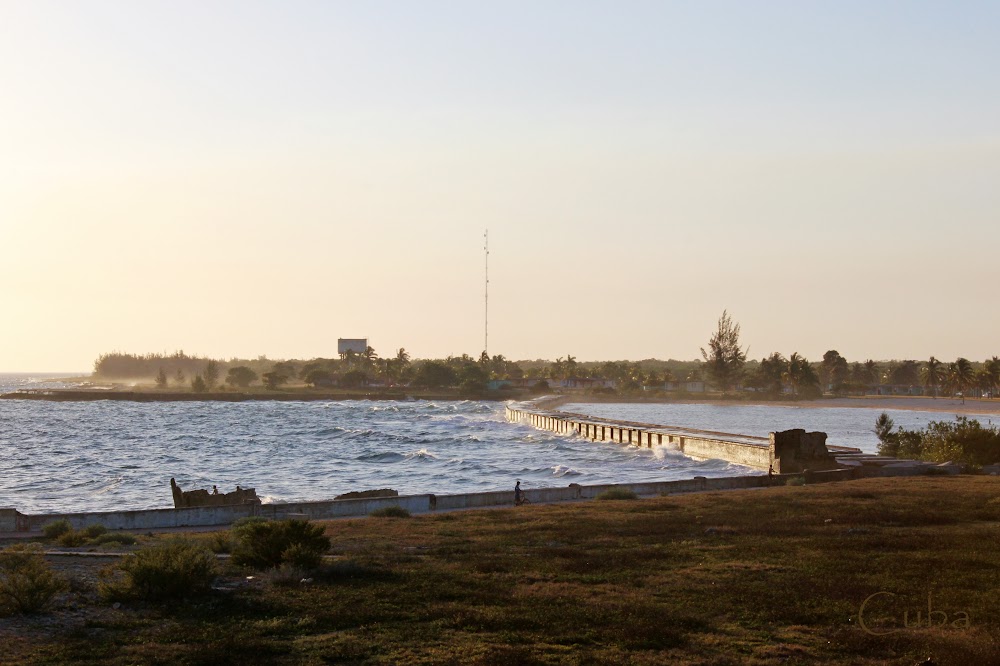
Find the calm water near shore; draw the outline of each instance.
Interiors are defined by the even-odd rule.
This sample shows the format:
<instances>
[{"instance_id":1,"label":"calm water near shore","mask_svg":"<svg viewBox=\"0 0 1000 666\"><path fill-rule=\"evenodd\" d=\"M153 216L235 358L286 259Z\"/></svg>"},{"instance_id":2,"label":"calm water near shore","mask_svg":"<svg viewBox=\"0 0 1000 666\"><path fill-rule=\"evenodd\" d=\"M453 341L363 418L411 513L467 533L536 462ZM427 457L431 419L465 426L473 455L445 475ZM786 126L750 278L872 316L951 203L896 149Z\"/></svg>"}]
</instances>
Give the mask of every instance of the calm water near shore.
<instances>
[{"instance_id":1,"label":"calm water near shore","mask_svg":"<svg viewBox=\"0 0 1000 666\"><path fill-rule=\"evenodd\" d=\"M216 403L45 402L0 400L0 506L13 506L24 512L89 511L170 507L169 479L173 476L183 488L253 486L266 501L326 500L346 491L390 487L404 494L427 492L443 494L512 488L515 478L528 488L617 482L665 480L757 472L721 461L694 461L667 447L641 449L560 436L504 421L502 403L467 401L376 401ZM763 435L772 430L799 427L830 432L832 443L874 450L875 438L870 431L877 412L869 409L804 409L764 406L577 404L563 409L613 418ZM903 411L891 412L898 424L914 428L949 415ZM46 377L0 375L0 392L37 385Z\"/></svg>"}]
</instances>

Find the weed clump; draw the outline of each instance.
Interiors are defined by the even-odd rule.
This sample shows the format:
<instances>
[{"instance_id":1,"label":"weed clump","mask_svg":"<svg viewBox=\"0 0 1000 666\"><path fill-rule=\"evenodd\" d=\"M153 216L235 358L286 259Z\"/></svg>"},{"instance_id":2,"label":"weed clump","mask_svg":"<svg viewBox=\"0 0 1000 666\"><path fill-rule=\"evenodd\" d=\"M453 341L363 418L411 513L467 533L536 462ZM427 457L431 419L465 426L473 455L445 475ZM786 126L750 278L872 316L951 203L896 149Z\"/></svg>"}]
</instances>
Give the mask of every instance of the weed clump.
<instances>
[{"instance_id":1,"label":"weed clump","mask_svg":"<svg viewBox=\"0 0 1000 666\"><path fill-rule=\"evenodd\" d=\"M37 547L27 547L23 545L16 545L0 551L0 615L12 612L27 614L39 612L49 606L56 594L67 588L66 581L53 572Z\"/></svg>"},{"instance_id":2,"label":"weed clump","mask_svg":"<svg viewBox=\"0 0 1000 666\"><path fill-rule=\"evenodd\" d=\"M67 519L62 519L45 524L42 528L42 531L45 538L51 540L56 540L64 534L72 531L71 525Z\"/></svg>"},{"instance_id":3,"label":"weed clump","mask_svg":"<svg viewBox=\"0 0 1000 666\"><path fill-rule=\"evenodd\" d=\"M102 579L99 590L102 596L107 599L135 598L150 601L173 599L196 595L208 591L216 574L215 557L209 550L194 542L182 539L174 539L158 545L143 549L123 557L121 561L101 573Z\"/></svg>"},{"instance_id":4,"label":"weed clump","mask_svg":"<svg viewBox=\"0 0 1000 666\"><path fill-rule=\"evenodd\" d=\"M93 545L111 545L124 546L136 544L137 540L135 536L129 533L120 532L103 534L92 539L90 543Z\"/></svg>"},{"instance_id":5,"label":"weed clump","mask_svg":"<svg viewBox=\"0 0 1000 666\"><path fill-rule=\"evenodd\" d=\"M372 517L395 518L408 518L412 516L407 509L396 505L392 506L385 507L372 511L369 515Z\"/></svg>"},{"instance_id":6,"label":"weed clump","mask_svg":"<svg viewBox=\"0 0 1000 666\"><path fill-rule=\"evenodd\" d=\"M601 500L633 500L637 499L636 493L629 489L625 488L612 488L601 493L596 496L596 499Z\"/></svg>"},{"instance_id":7,"label":"weed clump","mask_svg":"<svg viewBox=\"0 0 1000 666\"><path fill-rule=\"evenodd\" d=\"M785 485L788 486L805 486L805 481L804 477L793 477L788 479L787 478Z\"/></svg>"},{"instance_id":8,"label":"weed clump","mask_svg":"<svg viewBox=\"0 0 1000 666\"><path fill-rule=\"evenodd\" d=\"M277 521L240 521L233 525L232 532L233 536L232 559L233 564L262 569L276 568L283 564L289 564L301 569L310 569L318 566L324 553L330 548L330 539L325 536L323 527L304 520L295 520Z\"/></svg>"}]
</instances>

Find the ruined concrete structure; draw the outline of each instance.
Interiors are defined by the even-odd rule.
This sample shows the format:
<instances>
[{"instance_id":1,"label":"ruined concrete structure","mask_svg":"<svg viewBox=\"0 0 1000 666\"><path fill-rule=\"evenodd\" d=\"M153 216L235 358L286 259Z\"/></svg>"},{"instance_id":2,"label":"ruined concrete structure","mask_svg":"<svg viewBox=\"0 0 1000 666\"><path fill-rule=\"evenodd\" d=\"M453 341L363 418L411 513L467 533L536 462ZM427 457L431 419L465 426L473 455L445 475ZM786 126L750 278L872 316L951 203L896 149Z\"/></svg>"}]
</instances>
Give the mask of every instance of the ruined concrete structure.
<instances>
[{"instance_id":1,"label":"ruined concrete structure","mask_svg":"<svg viewBox=\"0 0 1000 666\"><path fill-rule=\"evenodd\" d=\"M781 473L800 472L805 470L816 471L834 469L839 467L837 461L827 448L826 444L827 434L823 432L807 432L802 429L792 429L784 431L770 433L769 444L775 471Z\"/></svg>"},{"instance_id":2,"label":"ruined concrete structure","mask_svg":"<svg viewBox=\"0 0 1000 666\"><path fill-rule=\"evenodd\" d=\"M170 478L171 488L175 508L223 506L249 504L260 504L261 502L253 488L243 489L238 486L235 491L228 493L213 494L206 490L201 489L189 491L183 491L176 483L175 478Z\"/></svg>"}]
</instances>

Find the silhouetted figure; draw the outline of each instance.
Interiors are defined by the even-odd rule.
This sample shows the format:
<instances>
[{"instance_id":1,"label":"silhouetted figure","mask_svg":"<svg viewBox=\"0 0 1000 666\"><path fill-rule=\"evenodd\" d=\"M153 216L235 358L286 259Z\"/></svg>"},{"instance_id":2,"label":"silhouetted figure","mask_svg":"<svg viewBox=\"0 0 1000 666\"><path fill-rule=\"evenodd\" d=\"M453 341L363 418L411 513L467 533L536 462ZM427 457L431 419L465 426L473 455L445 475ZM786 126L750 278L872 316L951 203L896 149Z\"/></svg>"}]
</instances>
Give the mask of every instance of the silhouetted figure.
<instances>
[{"instance_id":1,"label":"silhouetted figure","mask_svg":"<svg viewBox=\"0 0 1000 666\"><path fill-rule=\"evenodd\" d=\"M216 485L213 485L213 490L212 494L214 495L218 495L219 493Z\"/></svg>"},{"instance_id":2,"label":"silhouetted figure","mask_svg":"<svg viewBox=\"0 0 1000 666\"><path fill-rule=\"evenodd\" d=\"M769 479L773 479L775 473L774 471L773 464L771 464L770 466L769 464L768 477Z\"/></svg>"},{"instance_id":3,"label":"silhouetted figure","mask_svg":"<svg viewBox=\"0 0 1000 666\"><path fill-rule=\"evenodd\" d=\"M520 487L520 481L518 480L515 485L514 494L515 505L520 505L523 500L523 495L522 491Z\"/></svg>"}]
</instances>

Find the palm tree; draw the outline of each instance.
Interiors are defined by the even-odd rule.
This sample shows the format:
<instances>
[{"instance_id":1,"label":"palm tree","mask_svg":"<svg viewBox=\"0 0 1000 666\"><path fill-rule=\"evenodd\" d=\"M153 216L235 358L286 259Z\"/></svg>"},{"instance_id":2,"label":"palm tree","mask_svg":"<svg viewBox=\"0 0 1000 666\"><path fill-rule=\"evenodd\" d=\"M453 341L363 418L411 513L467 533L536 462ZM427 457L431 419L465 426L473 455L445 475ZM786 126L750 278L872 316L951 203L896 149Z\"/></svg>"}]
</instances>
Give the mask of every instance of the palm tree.
<instances>
[{"instance_id":1,"label":"palm tree","mask_svg":"<svg viewBox=\"0 0 1000 666\"><path fill-rule=\"evenodd\" d=\"M971 363L966 359L961 357L949 365L948 372L948 381L952 390L961 393L963 405L965 398L965 393L969 387L973 385L974 379L974 372Z\"/></svg>"},{"instance_id":2,"label":"palm tree","mask_svg":"<svg viewBox=\"0 0 1000 666\"><path fill-rule=\"evenodd\" d=\"M975 384L979 391L980 392L979 397L986 397L992 388L993 384L993 379L990 372L984 368L975 373Z\"/></svg>"},{"instance_id":3,"label":"palm tree","mask_svg":"<svg viewBox=\"0 0 1000 666\"><path fill-rule=\"evenodd\" d=\"M990 360L986 361L984 365L985 371L989 374L991 381L990 390L995 398L996 395L996 389L999 384L1000 386L1000 358L993 356Z\"/></svg>"},{"instance_id":4,"label":"palm tree","mask_svg":"<svg viewBox=\"0 0 1000 666\"><path fill-rule=\"evenodd\" d=\"M569 379L576 377L576 371L578 364L575 356L567 355L565 363L565 371Z\"/></svg>"},{"instance_id":5,"label":"palm tree","mask_svg":"<svg viewBox=\"0 0 1000 666\"><path fill-rule=\"evenodd\" d=\"M937 398L937 388L941 381L942 375L941 362L932 355L921 372L921 376L924 386L933 388L933 397Z\"/></svg>"},{"instance_id":6,"label":"palm tree","mask_svg":"<svg viewBox=\"0 0 1000 666\"><path fill-rule=\"evenodd\" d=\"M879 365L873 360L869 359L863 364L867 375L867 380L870 385L875 385L879 384Z\"/></svg>"}]
</instances>

